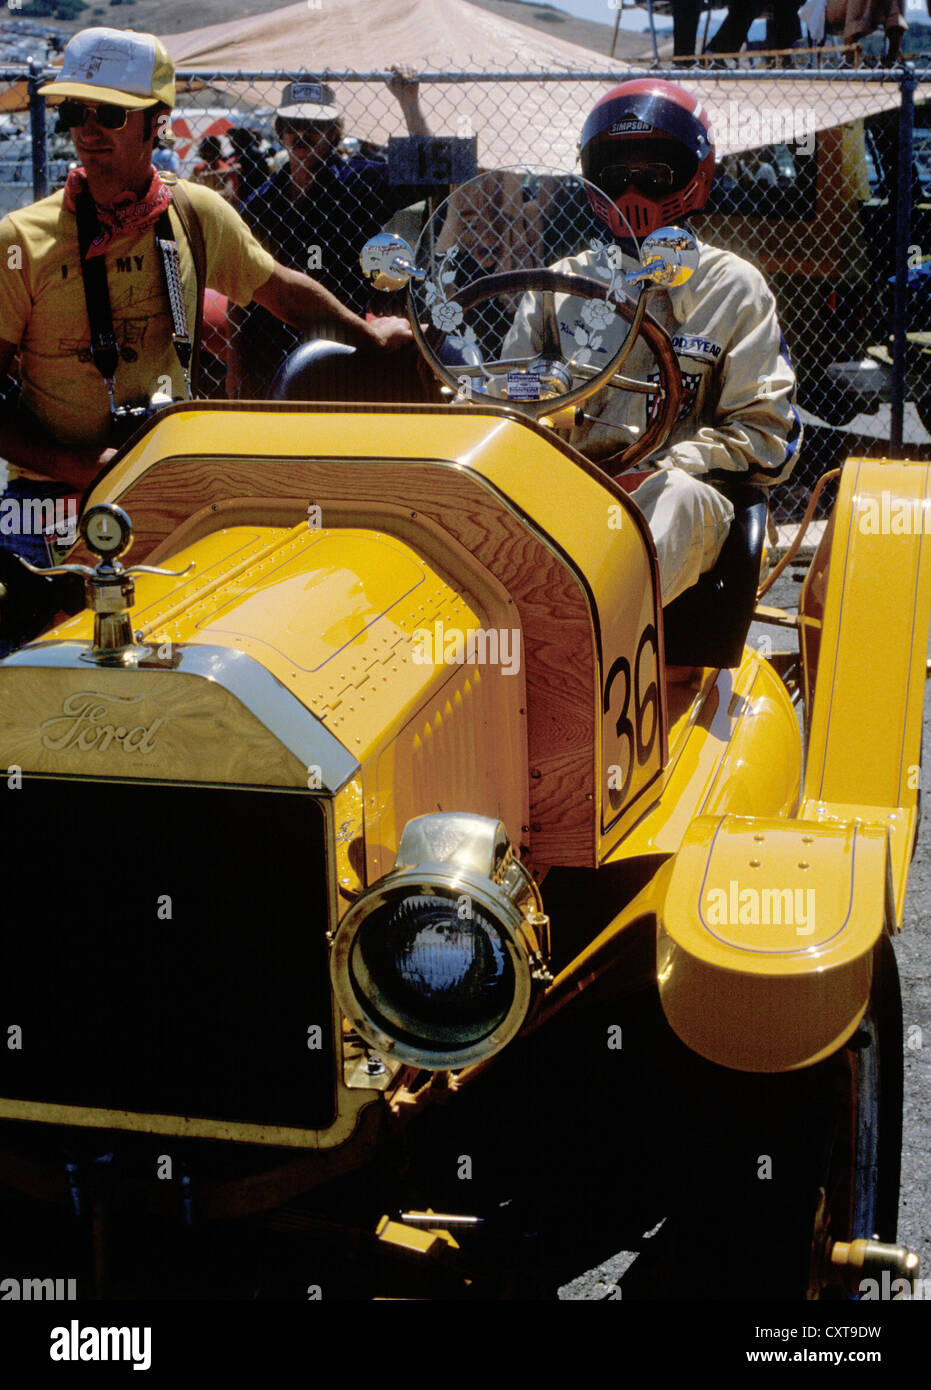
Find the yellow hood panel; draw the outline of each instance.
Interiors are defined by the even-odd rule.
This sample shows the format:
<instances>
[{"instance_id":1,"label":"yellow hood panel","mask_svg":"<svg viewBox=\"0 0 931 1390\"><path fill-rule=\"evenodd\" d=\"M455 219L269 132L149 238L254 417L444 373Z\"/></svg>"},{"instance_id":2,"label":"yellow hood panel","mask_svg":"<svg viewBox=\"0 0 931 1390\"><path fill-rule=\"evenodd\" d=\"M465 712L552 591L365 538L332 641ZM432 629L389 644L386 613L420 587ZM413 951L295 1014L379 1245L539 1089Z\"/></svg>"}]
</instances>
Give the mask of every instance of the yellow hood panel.
<instances>
[{"instance_id":1,"label":"yellow hood panel","mask_svg":"<svg viewBox=\"0 0 931 1390\"><path fill-rule=\"evenodd\" d=\"M315 532L285 533L280 547L262 563L258 574L250 573L247 594L237 585L229 585L229 597L214 604L209 619L193 610L177 621L183 640L249 639L275 650L302 671L319 671L351 645L363 647L374 638L400 635L395 609L436 578L413 553L397 542L365 532Z\"/></svg>"},{"instance_id":2,"label":"yellow hood panel","mask_svg":"<svg viewBox=\"0 0 931 1390\"><path fill-rule=\"evenodd\" d=\"M252 525L226 528L199 539L172 557L171 569L182 569L193 560L196 569L184 579L139 575L132 621L148 642L223 645L249 654L290 689L357 758L367 755L404 711L450 677L450 668L416 662L417 634L437 623L466 632L481 626L479 617L416 553L398 539L358 528L334 531L302 525L293 528ZM57 629L50 637L91 640L92 616L86 612Z\"/></svg>"}]
</instances>

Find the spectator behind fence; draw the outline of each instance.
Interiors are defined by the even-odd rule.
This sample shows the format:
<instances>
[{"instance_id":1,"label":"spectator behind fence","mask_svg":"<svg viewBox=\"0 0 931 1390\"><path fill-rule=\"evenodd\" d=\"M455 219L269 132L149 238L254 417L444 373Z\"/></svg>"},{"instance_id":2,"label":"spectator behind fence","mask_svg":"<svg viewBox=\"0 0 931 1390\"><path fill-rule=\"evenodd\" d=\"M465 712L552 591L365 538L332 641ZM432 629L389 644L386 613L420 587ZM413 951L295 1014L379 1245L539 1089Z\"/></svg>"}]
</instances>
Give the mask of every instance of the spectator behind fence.
<instances>
[{"instance_id":1,"label":"spectator behind fence","mask_svg":"<svg viewBox=\"0 0 931 1390\"><path fill-rule=\"evenodd\" d=\"M224 157L221 142L218 137L208 135L203 138L198 148L199 159L194 165L191 176L192 180L220 194L229 202L236 202L237 182L236 173L232 162Z\"/></svg>"},{"instance_id":2,"label":"spectator behind fence","mask_svg":"<svg viewBox=\"0 0 931 1390\"><path fill-rule=\"evenodd\" d=\"M281 264L311 274L358 313L365 313L370 290L358 266L362 246L396 210L412 200L412 192L389 186L387 160L360 155L343 158L337 150L344 134L343 120L330 87L320 83L303 82L286 84L274 127L288 154L288 163L242 204L241 213L260 241ZM248 399L265 399L280 362L307 337L274 319L259 307L231 311L233 333L228 395ZM410 69L398 68L387 85L400 104L410 135L430 134L419 103L418 86ZM335 337L329 328L316 336Z\"/></svg>"},{"instance_id":3,"label":"spectator behind fence","mask_svg":"<svg viewBox=\"0 0 931 1390\"><path fill-rule=\"evenodd\" d=\"M160 171L171 173L179 173L181 168L181 161L176 150L177 138L168 126L161 130L153 148L152 161L153 167Z\"/></svg>"},{"instance_id":4,"label":"spectator behind fence","mask_svg":"<svg viewBox=\"0 0 931 1390\"><path fill-rule=\"evenodd\" d=\"M890 64L898 59L903 38L908 27L896 0L827 0L826 11L827 24L844 22L843 39L845 45L857 43L879 27L885 30L888 47L885 61Z\"/></svg>"},{"instance_id":5,"label":"spectator behind fence","mask_svg":"<svg viewBox=\"0 0 931 1390\"><path fill-rule=\"evenodd\" d=\"M247 202L269 179L269 167L255 132L246 127L236 127L228 132L228 138L233 149L234 165L237 176L237 197L240 204Z\"/></svg>"},{"instance_id":6,"label":"spectator behind fence","mask_svg":"<svg viewBox=\"0 0 931 1390\"><path fill-rule=\"evenodd\" d=\"M543 257L540 210L537 204L524 200L521 174L512 170L491 170L455 189L448 201L446 215L436 240L435 252L439 257L456 247L456 254L452 264L456 287L461 288L490 274L506 273L539 265ZM500 296L486 305L481 317L479 346L484 356L491 358L498 356L518 303L514 296Z\"/></svg>"},{"instance_id":7,"label":"spectator behind fence","mask_svg":"<svg viewBox=\"0 0 931 1390\"><path fill-rule=\"evenodd\" d=\"M743 185L753 191L758 191L762 188L775 188L778 184L778 175L774 164L759 150L748 151L742 158L740 164Z\"/></svg>"},{"instance_id":8,"label":"spectator behind fence","mask_svg":"<svg viewBox=\"0 0 931 1390\"><path fill-rule=\"evenodd\" d=\"M717 31L703 49L705 53L738 53L746 41L753 21L768 7L761 0L736 0L728 6L727 14ZM708 5L702 5L701 0L673 0L674 30L674 55L688 57L694 55L700 12ZM790 49L800 37L800 27L795 0L771 0L773 13L772 43L775 49Z\"/></svg>"}]
</instances>

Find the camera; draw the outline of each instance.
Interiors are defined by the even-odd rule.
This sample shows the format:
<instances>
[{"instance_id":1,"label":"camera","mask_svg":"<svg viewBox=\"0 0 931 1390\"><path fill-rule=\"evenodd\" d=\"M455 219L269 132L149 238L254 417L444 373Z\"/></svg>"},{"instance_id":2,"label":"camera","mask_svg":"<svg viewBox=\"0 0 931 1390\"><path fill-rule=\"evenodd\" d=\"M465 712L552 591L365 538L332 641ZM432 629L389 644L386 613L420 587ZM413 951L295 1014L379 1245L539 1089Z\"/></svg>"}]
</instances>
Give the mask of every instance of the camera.
<instances>
[{"instance_id":1,"label":"camera","mask_svg":"<svg viewBox=\"0 0 931 1390\"><path fill-rule=\"evenodd\" d=\"M158 391L138 404L127 404L110 407L110 441L112 447L121 448L145 422L160 410L173 403L173 398L165 393Z\"/></svg>"}]
</instances>

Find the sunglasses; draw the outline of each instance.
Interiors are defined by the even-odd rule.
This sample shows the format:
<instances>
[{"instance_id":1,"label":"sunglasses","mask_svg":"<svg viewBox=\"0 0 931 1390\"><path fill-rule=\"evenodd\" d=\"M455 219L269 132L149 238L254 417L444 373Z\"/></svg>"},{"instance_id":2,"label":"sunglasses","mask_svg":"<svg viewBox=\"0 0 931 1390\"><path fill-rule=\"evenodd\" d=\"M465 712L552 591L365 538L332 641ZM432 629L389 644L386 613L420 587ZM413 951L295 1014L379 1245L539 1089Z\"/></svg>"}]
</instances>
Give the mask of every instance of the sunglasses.
<instances>
[{"instance_id":1,"label":"sunglasses","mask_svg":"<svg viewBox=\"0 0 931 1390\"><path fill-rule=\"evenodd\" d=\"M652 163L641 165L632 165L622 163L607 166L600 175L600 185L607 195L613 198L626 191L632 183L643 192L654 192L672 189L676 179L676 171L667 163Z\"/></svg>"},{"instance_id":2,"label":"sunglasses","mask_svg":"<svg viewBox=\"0 0 931 1390\"><path fill-rule=\"evenodd\" d=\"M60 128L73 128L83 126L89 115L93 114L98 124L103 128L109 130L118 130L124 128L130 112L124 107L111 104L89 105L73 100L64 100L58 108L58 113Z\"/></svg>"},{"instance_id":3,"label":"sunglasses","mask_svg":"<svg viewBox=\"0 0 931 1390\"><path fill-rule=\"evenodd\" d=\"M310 147L327 137L339 140L340 136L338 129L331 124L298 127L288 126L282 129L280 135L282 142L288 141L293 144Z\"/></svg>"}]
</instances>

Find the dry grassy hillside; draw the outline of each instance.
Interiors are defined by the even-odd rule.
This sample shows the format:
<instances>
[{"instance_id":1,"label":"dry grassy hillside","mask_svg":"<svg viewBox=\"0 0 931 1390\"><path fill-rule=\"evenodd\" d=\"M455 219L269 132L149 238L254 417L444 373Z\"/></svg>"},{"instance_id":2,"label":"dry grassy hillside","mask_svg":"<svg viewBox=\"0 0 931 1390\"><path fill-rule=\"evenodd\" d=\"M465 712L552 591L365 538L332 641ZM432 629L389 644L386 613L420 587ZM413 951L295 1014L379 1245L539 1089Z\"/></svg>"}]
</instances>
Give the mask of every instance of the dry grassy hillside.
<instances>
[{"instance_id":1,"label":"dry grassy hillside","mask_svg":"<svg viewBox=\"0 0 931 1390\"><path fill-rule=\"evenodd\" d=\"M119 5L102 1L83 11L79 21L70 22L44 17L40 22L53 24L69 33L92 24L103 24L119 28L129 28L166 35L278 9L294 0L201 0L193 8L189 0L120 0ZM575 18L556 6L531 0L472 0L477 6L498 16L591 49L607 56L610 52L614 23L603 24ZM616 52L618 57L629 59L651 53L649 35L633 35L620 31ZM10 12L9 19L37 19L34 9L31 14L29 0L22 0L23 9ZM376 0L372 8L373 22L377 22L378 6L391 0Z\"/></svg>"}]
</instances>

